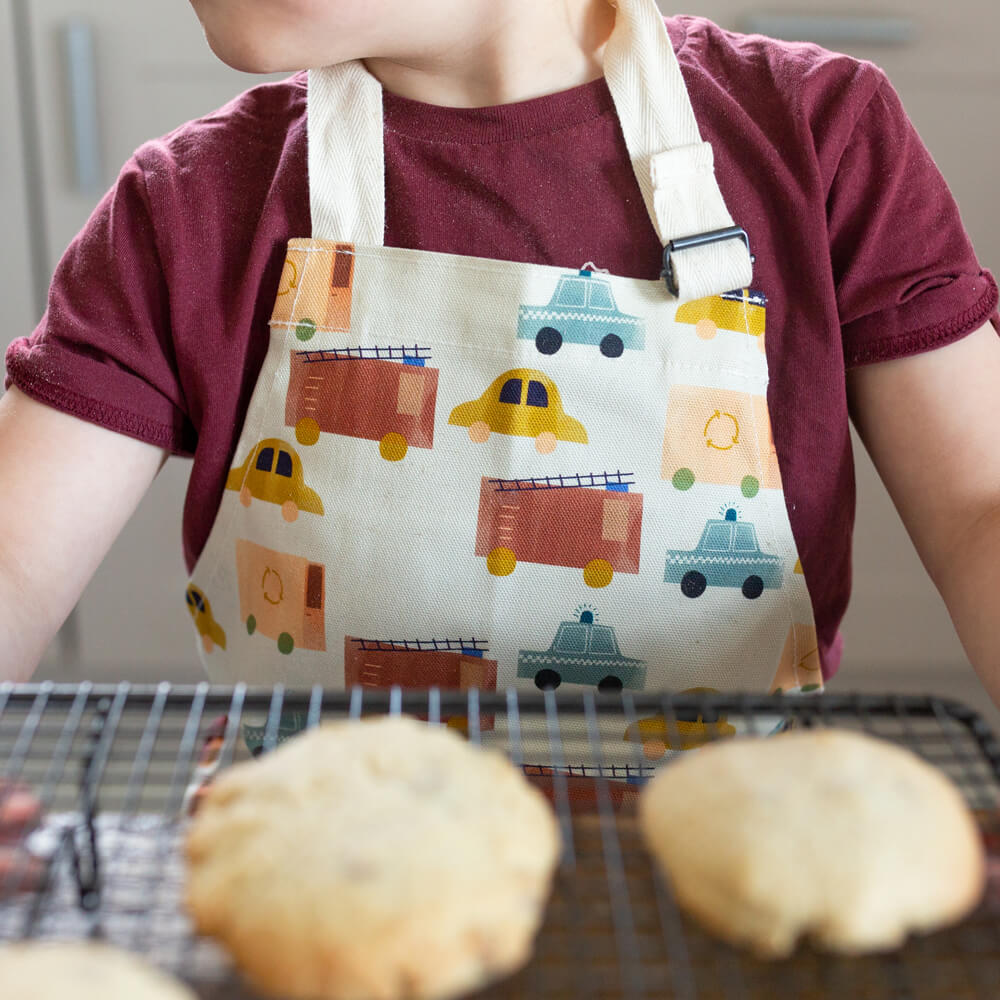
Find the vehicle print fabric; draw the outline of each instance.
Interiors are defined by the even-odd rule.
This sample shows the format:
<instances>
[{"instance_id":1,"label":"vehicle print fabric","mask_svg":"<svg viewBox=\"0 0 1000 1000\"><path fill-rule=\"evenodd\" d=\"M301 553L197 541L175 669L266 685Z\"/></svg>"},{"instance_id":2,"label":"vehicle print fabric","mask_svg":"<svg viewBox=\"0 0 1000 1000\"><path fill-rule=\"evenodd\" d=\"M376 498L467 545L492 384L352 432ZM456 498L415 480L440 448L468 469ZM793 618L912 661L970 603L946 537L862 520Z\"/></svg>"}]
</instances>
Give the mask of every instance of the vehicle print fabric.
<instances>
[{"instance_id":1,"label":"vehicle print fabric","mask_svg":"<svg viewBox=\"0 0 1000 1000\"><path fill-rule=\"evenodd\" d=\"M677 304L645 282L609 277L620 300L634 299L649 331L645 349L610 358L568 341L555 356L542 358L532 340L517 337L517 309L536 287L558 282L563 269L499 263L485 282L482 261L448 259L452 280L469 280L477 294L445 308L440 304L438 255L358 247L354 267L353 312L365 316L372 343L318 325L305 351L297 347L297 316L275 320L272 349L260 381L274 387L255 428L246 427L223 507L231 553L222 552L214 571L219 587L208 586L204 558L195 575L207 592L236 590L226 630L248 651L232 662L265 661L258 679L336 686L366 681L357 668L344 669L344 636L380 642L473 638L487 644L501 685L534 680L519 670L523 650L546 650L569 609L588 598L618 631L618 642L645 665L643 690L771 685L792 627L810 625L808 598L787 521L767 420L765 359L752 339L723 331L706 341L672 318ZM584 442L557 435L557 448L543 452L517 410L577 414L588 430ZM319 420L320 434L297 435L305 354L338 358L314 363L335 373L311 389L314 410L338 414ZM481 440L453 416L472 400L481 401L492 431ZM434 372L429 388L400 393L404 375ZM560 388L535 401L528 400L529 374ZM422 343L403 343L413 315L421 315ZM415 686L442 682L434 670L413 670ZM297 496L300 511L322 510L288 520L282 505ZM422 415L429 399L433 416L404 426L398 415ZM403 440L389 459L383 440L393 434ZM501 396L512 374L520 377L515 395ZM320 575L328 590L319 619ZM786 668L783 688L800 686ZM290 455L283 478L276 456ZM701 589L683 580L703 575ZM383 282L404 295L379 292ZM560 683L579 683L569 671Z\"/></svg>"},{"instance_id":2,"label":"vehicle print fabric","mask_svg":"<svg viewBox=\"0 0 1000 1000\"><path fill-rule=\"evenodd\" d=\"M213 529L191 579L199 601L211 603L212 624L192 605L199 650L211 679L226 682L501 689L508 686L644 691L705 689L812 690L822 685L811 606L787 514L767 411L766 290L720 288L706 298L704 280L689 281L693 297L673 298L663 284L601 273L585 261L543 266L382 247L378 215L342 232L324 232L317 184L332 202L332 218L354 219L357 181L376 154L361 139L356 163L332 178L310 158L315 238L291 240L271 322L271 338ZM654 748L673 746L655 719L616 737L625 754L647 735ZM621 0L620 6L644 35L664 26L645 0ZM310 103L310 144L337 134L338 123ZM613 95L625 86L609 71ZM699 744L692 730L681 747Z\"/></svg>"}]
</instances>

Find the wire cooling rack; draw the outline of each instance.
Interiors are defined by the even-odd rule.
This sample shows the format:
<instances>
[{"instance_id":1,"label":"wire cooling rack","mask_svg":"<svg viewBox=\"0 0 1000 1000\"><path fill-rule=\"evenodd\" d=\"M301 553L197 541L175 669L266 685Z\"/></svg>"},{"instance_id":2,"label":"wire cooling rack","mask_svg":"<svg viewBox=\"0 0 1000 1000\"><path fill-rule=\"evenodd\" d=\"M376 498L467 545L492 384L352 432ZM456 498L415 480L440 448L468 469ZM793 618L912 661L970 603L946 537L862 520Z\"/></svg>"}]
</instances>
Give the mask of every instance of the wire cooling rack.
<instances>
[{"instance_id":1,"label":"wire cooling rack","mask_svg":"<svg viewBox=\"0 0 1000 1000\"><path fill-rule=\"evenodd\" d=\"M482 1000L535 997L571 1000L846 998L900 1000L996 998L1000 989L1000 895L991 888L978 911L956 928L912 940L898 953L855 959L824 957L803 944L790 960L768 964L716 942L683 916L641 845L634 809L643 780L682 748L737 731L763 736L777 728L833 726L861 730L906 746L951 775L975 812L992 859L1000 856L1000 743L981 717L961 704L936 698L828 694L798 698L725 695L628 696L502 693L377 692L193 687L9 685L0 685L0 777L31 787L45 806L46 820L17 843L18 864L6 877L8 890L44 857L42 883L16 894L0 893L0 940L101 938L138 952L189 982L204 1000L245 1000L252 997L218 947L194 936L181 904L183 876L179 853L187 799L197 784L205 738L216 740L219 767L267 750L296 730L327 720L404 712L459 728L472 741L503 750L550 797L561 825L565 849L534 958L525 970L481 994ZM685 803L677 803L677 822L685 822Z\"/></svg>"}]
</instances>

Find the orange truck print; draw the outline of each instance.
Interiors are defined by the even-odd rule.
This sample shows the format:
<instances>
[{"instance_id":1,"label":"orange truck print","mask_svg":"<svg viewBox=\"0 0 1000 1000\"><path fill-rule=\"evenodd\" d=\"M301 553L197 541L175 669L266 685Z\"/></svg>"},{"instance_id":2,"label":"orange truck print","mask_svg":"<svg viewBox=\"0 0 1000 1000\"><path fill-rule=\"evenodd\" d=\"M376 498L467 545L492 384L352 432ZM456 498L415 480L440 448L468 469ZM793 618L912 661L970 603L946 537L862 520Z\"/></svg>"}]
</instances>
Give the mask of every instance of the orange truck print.
<instances>
[{"instance_id":1,"label":"orange truck print","mask_svg":"<svg viewBox=\"0 0 1000 1000\"><path fill-rule=\"evenodd\" d=\"M625 472L562 475L525 479L482 479L475 553L487 559L487 569L495 576L510 576L519 561L582 568L585 584L597 588L609 585L615 572L638 574L643 495L628 492L633 482Z\"/></svg>"},{"instance_id":2,"label":"orange truck print","mask_svg":"<svg viewBox=\"0 0 1000 1000\"><path fill-rule=\"evenodd\" d=\"M351 347L331 350L293 351L286 400L285 424L294 428L297 441L305 446L315 444L321 432L325 432L378 441L381 456L388 461L400 461L411 446L432 449L439 370L424 366L428 356L426 348L414 347Z\"/></svg>"},{"instance_id":3,"label":"orange truck print","mask_svg":"<svg viewBox=\"0 0 1000 1000\"><path fill-rule=\"evenodd\" d=\"M661 475L680 490L688 490L698 481L722 485L738 485L746 498L755 497L761 488L781 489L781 479L770 427L766 396L698 386L674 385L669 392L662 456Z\"/></svg>"},{"instance_id":4,"label":"orange truck print","mask_svg":"<svg viewBox=\"0 0 1000 1000\"><path fill-rule=\"evenodd\" d=\"M292 330L300 341L308 341L318 332L347 332L350 328L355 255L353 244L294 238L289 243L270 324Z\"/></svg>"},{"instance_id":5,"label":"orange truck print","mask_svg":"<svg viewBox=\"0 0 1000 1000\"><path fill-rule=\"evenodd\" d=\"M482 690L497 691L497 661L485 657L486 648L481 640L445 639L383 641L345 636L344 651L344 679L346 688L357 686L383 689L395 686L406 689ZM449 726L464 731L468 730L466 716L448 716L441 719ZM480 729L493 729L494 720L492 716L481 715Z\"/></svg>"},{"instance_id":6,"label":"orange truck print","mask_svg":"<svg viewBox=\"0 0 1000 1000\"><path fill-rule=\"evenodd\" d=\"M824 687L816 628L813 623L792 623L789 628L777 670L771 686L771 693L810 693L821 691Z\"/></svg>"},{"instance_id":7,"label":"orange truck print","mask_svg":"<svg viewBox=\"0 0 1000 1000\"><path fill-rule=\"evenodd\" d=\"M236 558L241 620L245 623L249 635L258 634L275 640L280 653L289 654L296 648L325 652L325 566L302 557L269 549L244 539L236 539Z\"/></svg>"}]
</instances>

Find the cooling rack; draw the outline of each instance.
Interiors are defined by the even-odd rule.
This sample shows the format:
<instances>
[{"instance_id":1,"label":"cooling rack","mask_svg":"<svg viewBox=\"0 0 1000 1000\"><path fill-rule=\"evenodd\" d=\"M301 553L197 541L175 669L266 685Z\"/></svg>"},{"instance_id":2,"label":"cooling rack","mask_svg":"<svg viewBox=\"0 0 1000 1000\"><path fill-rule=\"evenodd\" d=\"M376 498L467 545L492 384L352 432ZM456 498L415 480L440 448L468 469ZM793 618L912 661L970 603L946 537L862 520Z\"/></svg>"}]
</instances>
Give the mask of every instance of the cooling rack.
<instances>
[{"instance_id":1,"label":"cooling rack","mask_svg":"<svg viewBox=\"0 0 1000 1000\"><path fill-rule=\"evenodd\" d=\"M699 694L671 695L375 691L359 688L347 693L246 687L0 685L0 777L32 787L46 809L42 827L21 837L6 889L25 876L34 857L44 857L41 884L0 900L0 940L101 938L140 953L186 980L204 1000L245 1000L254 996L238 979L224 954L210 942L194 936L183 910L179 846L189 799L207 772L266 751L295 732L326 720L403 712L450 726L508 755L551 800L563 832L564 852L534 958L524 971L480 994L479 1000L538 997L571 1000L846 998L898 1000L996 998L1000 989L1000 896L991 889L975 914L954 929L911 940L900 952L858 959L830 958L803 945L790 960L768 964L716 942L683 916L641 845L634 812L641 785L654 770L688 747L736 732L762 736L782 727L838 727L859 730L902 744L949 774L973 808L991 857L1000 857L1000 743L982 718L962 704L938 698L826 694L804 697ZM677 822L685 822L685 805L678 803ZM215 745L206 768L205 741Z\"/></svg>"}]
</instances>

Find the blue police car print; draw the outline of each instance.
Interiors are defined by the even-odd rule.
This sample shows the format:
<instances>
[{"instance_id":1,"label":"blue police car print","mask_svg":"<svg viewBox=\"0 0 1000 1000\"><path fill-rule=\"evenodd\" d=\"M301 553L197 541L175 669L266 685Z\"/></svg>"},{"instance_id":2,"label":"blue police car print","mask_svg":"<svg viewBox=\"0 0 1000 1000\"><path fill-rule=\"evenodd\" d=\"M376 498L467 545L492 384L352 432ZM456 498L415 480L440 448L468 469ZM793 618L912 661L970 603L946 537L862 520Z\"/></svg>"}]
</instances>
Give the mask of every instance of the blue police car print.
<instances>
[{"instance_id":1,"label":"blue police car print","mask_svg":"<svg viewBox=\"0 0 1000 1000\"><path fill-rule=\"evenodd\" d=\"M594 622L594 611L583 610L577 620L562 621L558 626L556 634L548 650L519 650L517 677L533 678L537 687L543 690L556 688L563 682L595 686L602 692L617 692L624 688L642 690L646 680L646 667L643 660L625 656L621 653L614 628Z\"/></svg>"},{"instance_id":2,"label":"blue police car print","mask_svg":"<svg viewBox=\"0 0 1000 1000\"><path fill-rule=\"evenodd\" d=\"M610 282L584 268L577 273L560 277L554 293L546 305L521 305L518 312L518 339L534 339L538 352L553 356L565 342L598 346L602 355L611 358L619 358L625 349L640 350L644 348L644 321L639 317L627 314L618 309Z\"/></svg>"},{"instance_id":3,"label":"blue police car print","mask_svg":"<svg viewBox=\"0 0 1000 1000\"><path fill-rule=\"evenodd\" d=\"M684 595L693 599L701 596L709 586L738 587L747 599L756 599L767 589L778 589L782 586L783 562L781 557L760 551L754 524L739 521L736 509L728 508L723 519L708 519L695 550L668 550L664 582L679 584Z\"/></svg>"}]
</instances>

